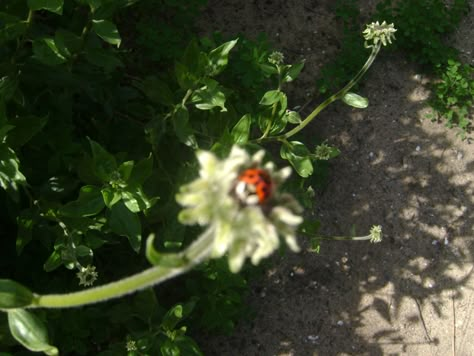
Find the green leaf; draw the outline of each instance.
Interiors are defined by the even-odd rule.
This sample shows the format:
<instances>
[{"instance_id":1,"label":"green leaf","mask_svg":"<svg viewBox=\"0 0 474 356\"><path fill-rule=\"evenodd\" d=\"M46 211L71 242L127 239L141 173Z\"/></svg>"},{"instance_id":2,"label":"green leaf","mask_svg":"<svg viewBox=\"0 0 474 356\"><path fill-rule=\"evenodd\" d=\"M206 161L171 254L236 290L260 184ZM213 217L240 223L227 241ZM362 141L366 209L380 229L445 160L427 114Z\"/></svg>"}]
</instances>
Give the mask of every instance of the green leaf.
<instances>
[{"instance_id":1,"label":"green leaf","mask_svg":"<svg viewBox=\"0 0 474 356\"><path fill-rule=\"evenodd\" d=\"M186 106L182 105L178 105L175 109L173 116L173 125L176 135L181 142L190 147L197 148L197 142L194 136L194 131L191 126L189 122L189 114Z\"/></svg>"},{"instance_id":2,"label":"green leaf","mask_svg":"<svg viewBox=\"0 0 474 356\"><path fill-rule=\"evenodd\" d=\"M292 141L281 146L280 154L282 158L288 160L290 163L301 177L305 178L309 176L313 173L313 166L310 157L310 152L303 143L296 141Z\"/></svg>"},{"instance_id":3,"label":"green leaf","mask_svg":"<svg viewBox=\"0 0 474 356\"><path fill-rule=\"evenodd\" d=\"M365 98L357 94L348 92L350 93L346 93L342 99L343 102L350 106L357 108L363 108L361 109L368 107L368 99Z\"/></svg>"},{"instance_id":4,"label":"green leaf","mask_svg":"<svg viewBox=\"0 0 474 356\"><path fill-rule=\"evenodd\" d=\"M2 98L2 116L5 116L5 112L4 103L9 101L14 95L18 87L18 81L17 77L7 76L3 76L5 77L0 78L0 98ZM5 117L1 118L5 121Z\"/></svg>"},{"instance_id":5,"label":"green leaf","mask_svg":"<svg viewBox=\"0 0 474 356\"><path fill-rule=\"evenodd\" d=\"M156 104L160 104L168 106L174 106L174 96L172 92L167 83L161 80L154 76L148 76L141 82L135 84L147 97L150 101Z\"/></svg>"},{"instance_id":6,"label":"green leaf","mask_svg":"<svg viewBox=\"0 0 474 356\"><path fill-rule=\"evenodd\" d=\"M87 48L85 52L85 57L88 62L92 64L102 68L108 73L113 71L120 67L124 67L124 65L120 59L109 49L109 50L101 48Z\"/></svg>"},{"instance_id":7,"label":"green leaf","mask_svg":"<svg viewBox=\"0 0 474 356\"><path fill-rule=\"evenodd\" d=\"M216 81L211 79L206 79L202 81L206 84L194 92L190 101L195 104L196 108L203 110L210 110L216 107L220 107L222 112L227 111L225 104L225 94L221 91L222 87L220 87Z\"/></svg>"},{"instance_id":8,"label":"green leaf","mask_svg":"<svg viewBox=\"0 0 474 356\"><path fill-rule=\"evenodd\" d=\"M6 13L0 12L0 44L10 41L14 40L21 36L26 32L27 28L27 23L19 18Z\"/></svg>"},{"instance_id":9,"label":"green leaf","mask_svg":"<svg viewBox=\"0 0 474 356\"><path fill-rule=\"evenodd\" d=\"M48 355L59 355L57 348L49 344L49 339L46 325L36 316L31 312L21 309L16 309L8 311L8 322L12 336L22 345L30 351L39 352L43 352Z\"/></svg>"},{"instance_id":10,"label":"green leaf","mask_svg":"<svg viewBox=\"0 0 474 356\"><path fill-rule=\"evenodd\" d=\"M79 257L91 257L93 256L93 252L92 249L87 246L83 245L80 245L75 248L76 255Z\"/></svg>"},{"instance_id":11,"label":"green leaf","mask_svg":"<svg viewBox=\"0 0 474 356\"><path fill-rule=\"evenodd\" d=\"M89 139L90 144L92 153L94 169L94 174L104 182L109 182L117 170L117 163L115 157L104 149L101 145L94 141Z\"/></svg>"},{"instance_id":12,"label":"green leaf","mask_svg":"<svg viewBox=\"0 0 474 356\"><path fill-rule=\"evenodd\" d=\"M175 73L177 81L180 87L185 90L192 88L197 84L199 78L189 70L187 66L179 62L175 62Z\"/></svg>"},{"instance_id":13,"label":"green leaf","mask_svg":"<svg viewBox=\"0 0 474 356\"><path fill-rule=\"evenodd\" d=\"M252 118L250 114L245 114L236 124L233 128L231 132L232 137L234 143L245 143L247 142L249 137Z\"/></svg>"},{"instance_id":14,"label":"green leaf","mask_svg":"<svg viewBox=\"0 0 474 356\"><path fill-rule=\"evenodd\" d=\"M63 29L59 29L55 34L54 41L59 52L63 57L69 58L80 51L82 42L79 36L69 31Z\"/></svg>"},{"instance_id":15,"label":"green leaf","mask_svg":"<svg viewBox=\"0 0 474 356\"><path fill-rule=\"evenodd\" d=\"M19 167L19 160L13 150L5 144L0 144L0 187L7 191L7 192L11 197L14 201L18 202L19 200L18 190L20 185L26 184L26 179L24 175L20 172Z\"/></svg>"},{"instance_id":16,"label":"green leaf","mask_svg":"<svg viewBox=\"0 0 474 356\"><path fill-rule=\"evenodd\" d=\"M6 279L0 279L0 309L20 308L27 306L31 304L33 300L33 293L29 289L18 283L14 281Z\"/></svg>"},{"instance_id":17,"label":"green leaf","mask_svg":"<svg viewBox=\"0 0 474 356\"><path fill-rule=\"evenodd\" d=\"M46 10L55 13L59 15L62 15L63 11L63 0L28 0L28 5L30 9L30 10L34 11L41 10Z\"/></svg>"},{"instance_id":18,"label":"green leaf","mask_svg":"<svg viewBox=\"0 0 474 356\"><path fill-rule=\"evenodd\" d=\"M89 185L81 187L78 199L75 201L69 202L59 209L59 213L64 216L69 217L84 217L97 215L99 213L104 209L105 205L104 200L102 196L101 191L98 187Z\"/></svg>"},{"instance_id":19,"label":"green leaf","mask_svg":"<svg viewBox=\"0 0 474 356\"><path fill-rule=\"evenodd\" d=\"M172 331L176 328L177 324L190 314L194 308L196 303L193 300L185 304L178 304L169 309L165 315L162 320L161 325L164 329L168 331Z\"/></svg>"},{"instance_id":20,"label":"green leaf","mask_svg":"<svg viewBox=\"0 0 474 356\"><path fill-rule=\"evenodd\" d=\"M301 117L298 112L290 110L287 110L285 113L285 120L290 123L294 124L298 124L302 122Z\"/></svg>"},{"instance_id":21,"label":"green leaf","mask_svg":"<svg viewBox=\"0 0 474 356\"><path fill-rule=\"evenodd\" d=\"M33 236L32 234L35 221L36 217L36 210L32 208L26 209L21 212L17 218L17 222L18 230L17 228L16 248L17 254L20 255L27 244L31 241Z\"/></svg>"},{"instance_id":22,"label":"green leaf","mask_svg":"<svg viewBox=\"0 0 474 356\"><path fill-rule=\"evenodd\" d=\"M120 175L120 178L124 181L128 181L128 179L129 179L134 166L134 161L125 161L127 162L123 162L118 168L118 171Z\"/></svg>"},{"instance_id":23,"label":"green leaf","mask_svg":"<svg viewBox=\"0 0 474 356\"><path fill-rule=\"evenodd\" d=\"M48 117L27 116L14 119L10 123L15 127L8 133L6 141L8 145L14 149L20 148L24 145L34 136L41 131L48 121Z\"/></svg>"},{"instance_id":24,"label":"green leaf","mask_svg":"<svg viewBox=\"0 0 474 356\"><path fill-rule=\"evenodd\" d=\"M121 42L121 38L117 28L113 22L106 20L93 20L92 28L96 34L100 37L106 42L113 45L117 45L118 48Z\"/></svg>"},{"instance_id":25,"label":"green leaf","mask_svg":"<svg viewBox=\"0 0 474 356\"><path fill-rule=\"evenodd\" d=\"M141 225L139 217L128 209L123 202L119 202L110 209L109 225L112 231L121 236L127 237L134 251L138 253L140 249L141 239Z\"/></svg>"},{"instance_id":26,"label":"green leaf","mask_svg":"<svg viewBox=\"0 0 474 356\"><path fill-rule=\"evenodd\" d=\"M272 105L277 102L281 100L282 96L282 94L285 95L279 90L270 90L272 91L267 91L262 98L259 103L261 105L268 106Z\"/></svg>"},{"instance_id":27,"label":"green leaf","mask_svg":"<svg viewBox=\"0 0 474 356\"><path fill-rule=\"evenodd\" d=\"M81 0L88 4L90 8L94 13L102 4L103 0Z\"/></svg>"},{"instance_id":28,"label":"green leaf","mask_svg":"<svg viewBox=\"0 0 474 356\"><path fill-rule=\"evenodd\" d=\"M106 187L101 190L102 197L105 204L109 209L122 199L122 197L120 192L119 192L115 190L110 187Z\"/></svg>"},{"instance_id":29,"label":"green leaf","mask_svg":"<svg viewBox=\"0 0 474 356\"><path fill-rule=\"evenodd\" d=\"M59 267L63 264L63 262L60 251L56 250L54 250L43 265L43 269L47 272L51 272Z\"/></svg>"},{"instance_id":30,"label":"green leaf","mask_svg":"<svg viewBox=\"0 0 474 356\"><path fill-rule=\"evenodd\" d=\"M65 63L67 60L60 52L55 43L54 39L50 38L41 38L43 39L33 40L33 58L34 58L46 65L52 66L56 66Z\"/></svg>"},{"instance_id":31,"label":"green leaf","mask_svg":"<svg viewBox=\"0 0 474 356\"><path fill-rule=\"evenodd\" d=\"M141 185L145 182L147 178L151 176L153 168L153 156L151 152L148 157L139 161L133 168L128 183L131 185Z\"/></svg>"},{"instance_id":32,"label":"green leaf","mask_svg":"<svg viewBox=\"0 0 474 356\"><path fill-rule=\"evenodd\" d=\"M209 65L208 68L208 76L214 76L220 73L226 66L228 62L228 57L229 53L236 44L238 40L237 38L236 40L230 41L223 44L210 52L208 56Z\"/></svg>"},{"instance_id":33,"label":"green leaf","mask_svg":"<svg viewBox=\"0 0 474 356\"><path fill-rule=\"evenodd\" d=\"M137 200L133 194L134 193L132 193L128 191L124 191L123 193L122 191L122 200L127 208L131 211L131 212L136 213L140 212L142 210Z\"/></svg>"},{"instance_id":34,"label":"green leaf","mask_svg":"<svg viewBox=\"0 0 474 356\"><path fill-rule=\"evenodd\" d=\"M303 68L304 66L304 62L302 62L292 65L287 65L285 69L284 70L282 77L282 81L283 83L290 82L297 78L297 77Z\"/></svg>"}]
</instances>

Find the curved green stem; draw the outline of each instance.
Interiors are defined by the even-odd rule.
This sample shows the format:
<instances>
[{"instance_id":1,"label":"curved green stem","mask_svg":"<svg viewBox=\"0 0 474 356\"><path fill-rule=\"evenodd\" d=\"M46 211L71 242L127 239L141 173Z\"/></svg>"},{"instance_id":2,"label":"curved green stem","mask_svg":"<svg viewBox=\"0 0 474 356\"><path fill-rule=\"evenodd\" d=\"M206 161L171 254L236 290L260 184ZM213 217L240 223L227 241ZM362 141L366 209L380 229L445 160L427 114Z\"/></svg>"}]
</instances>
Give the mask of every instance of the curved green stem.
<instances>
[{"instance_id":1,"label":"curved green stem","mask_svg":"<svg viewBox=\"0 0 474 356\"><path fill-rule=\"evenodd\" d=\"M369 57L366 62L353 79L350 80L348 84L341 89L323 102L317 107L297 126L283 135L272 137L263 137L255 141L260 142L267 140L279 140L283 138L287 139L301 131L305 127L324 109L330 104L335 101L342 98L363 76L367 71L370 67L374 61L381 47L381 43L380 42L372 47L372 51Z\"/></svg>"},{"instance_id":2,"label":"curved green stem","mask_svg":"<svg viewBox=\"0 0 474 356\"><path fill-rule=\"evenodd\" d=\"M32 304L27 308L58 308L75 307L95 303L122 296L163 282L186 272L209 257L212 246L213 232L207 229L202 235L183 252L176 254L184 263L178 267L155 266L139 273L112 283L82 291L63 294L35 295Z\"/></svg>"}]
</instances>

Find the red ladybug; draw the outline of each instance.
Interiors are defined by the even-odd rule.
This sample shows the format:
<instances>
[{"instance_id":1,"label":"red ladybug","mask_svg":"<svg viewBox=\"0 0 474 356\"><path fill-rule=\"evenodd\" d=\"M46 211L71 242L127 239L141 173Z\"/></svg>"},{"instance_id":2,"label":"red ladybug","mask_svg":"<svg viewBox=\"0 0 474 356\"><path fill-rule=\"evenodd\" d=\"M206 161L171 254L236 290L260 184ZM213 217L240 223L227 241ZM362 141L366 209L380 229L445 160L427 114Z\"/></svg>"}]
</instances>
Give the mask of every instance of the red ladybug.
<instances>
[{"instance_id":1,"label":"red ladybug","mask_svg":"<svg viewBox=\"0 0 474 356\"><path fill-rule=\"evenodd\" d=\"M269 173L262 169L256 168L250 168L243 171L238 177L238 182L235 189L236 194L240 201L245 204L252 205L258 204L263 205L269 198L272 194L273 188L273 183L269 174Z\"/></svg>"}]
</instances>

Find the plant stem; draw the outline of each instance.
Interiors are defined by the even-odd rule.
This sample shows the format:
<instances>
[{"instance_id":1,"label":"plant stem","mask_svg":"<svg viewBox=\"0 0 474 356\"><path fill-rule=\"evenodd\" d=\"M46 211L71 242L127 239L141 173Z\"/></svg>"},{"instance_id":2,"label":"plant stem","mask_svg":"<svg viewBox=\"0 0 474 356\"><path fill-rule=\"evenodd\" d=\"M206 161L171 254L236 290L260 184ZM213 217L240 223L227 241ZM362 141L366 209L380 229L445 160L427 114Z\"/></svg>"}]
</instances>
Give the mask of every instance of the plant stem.
<instances>
[{"instance_id":1,"label":"plant stem","mask_svg":"<svg viewBox=\"0 0 474 356\"><path fill-rule=\"evenodd\" d=\"M163 282L186 272L204 260L209 256L212 246L213 231L206 230L202 235L183 252L176 254L178 258L182 258L183 264L179 267L175 267L155 266L132 276L101 286L82 291L63 294L35 295L33 302L27 308L59 308L76 307L99 302L122 296Z\"/></svg>"},{"instance_id":2,"label":"plant stem","mask_svg":"<svg viewBox=\"0 0 474 356\"><path fill-rule=\"evenodd\" d=\"M317 107L297 126L283 135L272 137L263 137L255 141L260 142L266 140L279 140L283 138L287 139L301 131L305 127L324 109L330 104L335 101L342 98L363 76L367 71L374 61L381 47L381 43L380 42L372 47L372 51L369 57L366 62L353 79L350 80L348 84L323 102Z\"/></svg>"}]
</instances>

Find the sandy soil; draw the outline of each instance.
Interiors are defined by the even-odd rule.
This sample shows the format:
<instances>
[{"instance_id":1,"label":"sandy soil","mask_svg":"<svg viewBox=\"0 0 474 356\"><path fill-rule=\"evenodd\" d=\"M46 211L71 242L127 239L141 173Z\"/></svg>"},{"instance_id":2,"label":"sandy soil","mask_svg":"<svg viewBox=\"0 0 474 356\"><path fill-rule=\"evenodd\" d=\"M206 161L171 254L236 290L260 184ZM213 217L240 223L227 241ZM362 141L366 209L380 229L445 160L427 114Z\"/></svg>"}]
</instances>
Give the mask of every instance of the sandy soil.
<instances>
[{"instance_id":1,"label":"sandy soil","mask_svg":"<svg viewBox=\"0 0 474 356\"><path fill-rule=\"evenodd\" d=\"M330 242L323 244L319 255L307 251L275 258L265 277L254 284L248 303L257 313L251 323L240 323L232 336L199 341L207 355L474 355L474 280L473 276L474 234L474 145L459 139L454 131L426 120L429 79L413 64L396 55L378 57L359 92L371 100L367 110L357 110L337 104L323 112L307 131L307 143L315 135L326 138L343 152L332 162L330 183L325 190L318 193L316 215L321 221L323 235L347 235L354 225L358 233L365 234L373 224L382 224L384 231L384 242L374 245L364 242ZM292 92L293 106L303 104L314 90L314 80L321 65L331 59L337 51L340 30L333 14L333 1L325 0L253 1L211 0L201 26L209 31L225 28L228 34L246 33L250 37L263 30L288 57L290 61L306 57L306 67ZM467 63L473 61L474 12L471 12L453 38Z\"/></svg>"}]
</instances>

